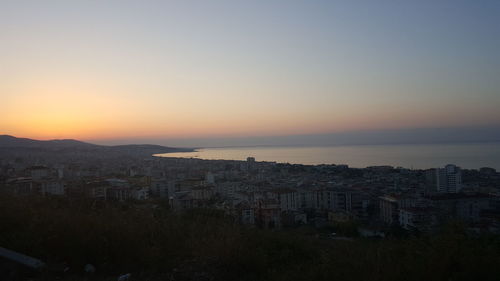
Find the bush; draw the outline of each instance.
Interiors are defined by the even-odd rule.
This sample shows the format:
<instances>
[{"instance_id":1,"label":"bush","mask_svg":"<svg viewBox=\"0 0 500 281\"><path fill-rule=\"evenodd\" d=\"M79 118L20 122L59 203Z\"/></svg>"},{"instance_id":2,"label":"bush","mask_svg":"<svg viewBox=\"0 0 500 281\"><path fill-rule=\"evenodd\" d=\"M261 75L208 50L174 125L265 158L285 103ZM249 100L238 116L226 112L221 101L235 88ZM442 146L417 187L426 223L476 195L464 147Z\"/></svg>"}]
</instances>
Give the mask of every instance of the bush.
<instances>
[{"instance_id":1,"label":"bush","mask_svg":"<svg viewBox=\"0 0 500 281\"><path fill-rule=\"evenodd\" d=\"M176 280L382 280L496 280L500 273L500 242L498 237L470 238L453 227L436 236L400 239L337 241L318 239L302 231L271 231L242 228L217 210L195 209L180 215L171 212L165 208L109 203L96 204L91 201L59 198L15 197L0 194L0 245L41 259L52 264L67 263L72 270L65 280L82 279L84 265L90 263L97 267L96 280L104 280L121 273L129 272L146 280L167 280L173 276ZM336 232L345 236L355 228L351 225L337 225Z\"/></svg>"}]
</instances>

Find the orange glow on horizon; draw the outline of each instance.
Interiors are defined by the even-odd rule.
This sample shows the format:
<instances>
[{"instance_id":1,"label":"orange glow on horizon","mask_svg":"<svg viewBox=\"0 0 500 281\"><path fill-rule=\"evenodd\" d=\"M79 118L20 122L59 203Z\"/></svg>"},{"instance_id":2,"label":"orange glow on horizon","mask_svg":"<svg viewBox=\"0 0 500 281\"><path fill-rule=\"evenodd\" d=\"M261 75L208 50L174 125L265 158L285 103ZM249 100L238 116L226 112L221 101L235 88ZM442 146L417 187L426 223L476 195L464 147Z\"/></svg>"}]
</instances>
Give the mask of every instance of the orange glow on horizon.
<instances>
[{"instance_id":1,"label":"orange glow on horizon","mask_svg":"<svg viewBox=\"0 0 500 281\"><path fill-rule=\"evenodd\" d=\"M0 134L39 139L70 138L84 140L213 138L323 134L364 130L484 126L500 123L500 105L497 44L498 18L494 10L474 3L456 6L457 13L448 13L447 8L419 2L410 6L396 5L390 10L376 3L363 14L354 5L303 3L282 8L280 4L252 3L215 4L210 1L200 1L194 5L180 1L155 1L146 5L119 1L36 1L9 1L0 11Z\"/></svg>"},{"instance_id":2,"label":"orange glow on horizon","mask_svg":"<svg viewBox=\"0 0 500 281\"><path fill-rule=\"evenodd\" d=\"M0 108L2 115L0 122L0 134L4 134L37 139L58 139L101 140L146 138L155 139L165 139L221 137L274 136L316 134L363 130L432 127L436 127L436 120L443 121L439 125L453 126L463 124L463 116L468 115L469 124L484 124L486 120L496 121L497 116L486 110L479 112L473 108L451 109L444 110L443 104L437 104L424 110L411 107L390 107L383 104L356 104L352 101L338 99L336 103L325 101L315 107L310 105L299 105L301 101L287 100L266 101L245 95L225 99L213 89L207 89L204 95L194 93L184 88L172 89L154 98L141 98L140 91L154 91L154 89L133 89L96 78L90 79L79 78L61 73L57 80L52 76L29 79L23 84L10 88L4 85L9 95Z\"/></svg>"}]
</instances>

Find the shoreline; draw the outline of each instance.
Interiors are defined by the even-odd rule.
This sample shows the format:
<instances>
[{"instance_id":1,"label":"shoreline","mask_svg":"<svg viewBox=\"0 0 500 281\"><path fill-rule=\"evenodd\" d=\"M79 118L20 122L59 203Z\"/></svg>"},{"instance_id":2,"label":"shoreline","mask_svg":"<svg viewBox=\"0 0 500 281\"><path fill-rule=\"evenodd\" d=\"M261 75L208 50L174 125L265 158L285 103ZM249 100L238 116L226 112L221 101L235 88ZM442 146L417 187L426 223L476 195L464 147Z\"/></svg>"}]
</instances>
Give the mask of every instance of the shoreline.
<instances>
[{"instance_id":1,"label":"shoreline","mask_svg":"<svg viewBox=\"0 0 500 281\"><path fill-rule=\"evenodd\" d=\"M327 146L278 146L254 147L197 148L190 151L153 154L157 157L180 158L190 158L204 160L237 161L245 161L247 157L254 157L258 161L314 166L319 165L346 165L350 167L363 168L373 166L382 166L403 167L407 169L428 169L452 163L467 169L479 169L485 167L500 169L500 142L490 142L488 143L465 143L414 145L379 145Z\"/></svg>"}]
</instances>

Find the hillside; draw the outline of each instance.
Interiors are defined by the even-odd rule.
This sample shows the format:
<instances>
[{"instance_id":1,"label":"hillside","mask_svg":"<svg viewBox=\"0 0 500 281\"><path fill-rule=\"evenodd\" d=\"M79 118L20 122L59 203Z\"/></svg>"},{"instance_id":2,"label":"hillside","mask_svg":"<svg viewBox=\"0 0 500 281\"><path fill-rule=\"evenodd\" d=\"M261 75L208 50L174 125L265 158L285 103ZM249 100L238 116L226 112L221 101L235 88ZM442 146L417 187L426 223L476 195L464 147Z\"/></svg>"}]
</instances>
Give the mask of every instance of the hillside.
<instances>
[{"instance_id":1,"label":"hillside","mask_svg":"<svg viewBox=\"0 0 500 281\"><path fill-rule=\"evenodd\" d=\"M30 153L53 151L62 152L82 152L101 153L150 154L189 151L193 151L188 148L177 148L146 144L137 144L112 146L98 145L71 139L53 140L37 140L25 138L19 138L8 135L0 135L0 151L5 152L15 152L30 151Z\"/></svg>"},{"instance_id":2,"label":"hillside","mask_svg":"<svg viewBox=\"0 0 500 281\"><path fill-rule=\"evenodd\" d=\"M184 213L176 213L169 210L166 204L159 205L86 201L60 198L14 197L0 193L0 245L39 259L48 264L48 271L38 273L30 280L116 280L119 275L130 272L134 280L269 280L335 280L339 281L362 280L382 280L386 281L413 280L497 280L500 273L499 263L500 243L497 237L468 237L459 226L448 227L436 236L373 240L358 238L344 241L318 238L314 229L307 228L284 231L273 231L245 228L233 223L234 219L217 210L199 209ZM89 263L96 267L96 275L90 276L85 274L83 268ZM21 272L20 280L28 280ZM70 268L64 273L60 272L66 267Z\"/></svg>"},{"instance_id":3,"label":"hillside","mask_svg":"<svg viewBox=\"0 0 500 281\"><path fill-rule=\"evenodd\" d=\"M71 139L54 140L50 140L44 141L25 138L18 138L13 136L7 135L0 135L0 147L19 148L43 148L66 147L93 147L91 146L97 147L98 145L83 142Z\"/></svg>"}]
</instances>

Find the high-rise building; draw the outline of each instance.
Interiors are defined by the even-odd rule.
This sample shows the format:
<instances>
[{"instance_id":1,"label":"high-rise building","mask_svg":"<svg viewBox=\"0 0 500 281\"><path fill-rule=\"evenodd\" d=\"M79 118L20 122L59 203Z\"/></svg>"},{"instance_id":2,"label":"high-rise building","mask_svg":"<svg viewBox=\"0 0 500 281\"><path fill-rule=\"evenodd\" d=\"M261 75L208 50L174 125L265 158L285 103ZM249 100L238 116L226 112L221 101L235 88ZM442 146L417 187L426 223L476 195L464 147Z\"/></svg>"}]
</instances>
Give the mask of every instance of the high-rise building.
<instances>
[{"instance_id":1,"label":"high-rise building","mask_svg":"<svg viewBox=\"0 0 500 281\"><path fill-rule=\"evenodd\" d=\"M255 158L253 157L247 157L247 170L250 171L254 170L255 166Z\"/></svg>"},{"instance_id":2,"label":"high-rise building","mask_svg":"<svg viewBox=\"0 0 500 281\"><path fill-rule=\"evenodd\" d=\"M436 169L436 184L437 192L444 193L457 193L461 191L462 187L462 180L461 171L460 167L450 164L443 167L445 168L440 168Z\"/></svg>"}]
</instances>

